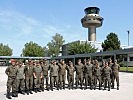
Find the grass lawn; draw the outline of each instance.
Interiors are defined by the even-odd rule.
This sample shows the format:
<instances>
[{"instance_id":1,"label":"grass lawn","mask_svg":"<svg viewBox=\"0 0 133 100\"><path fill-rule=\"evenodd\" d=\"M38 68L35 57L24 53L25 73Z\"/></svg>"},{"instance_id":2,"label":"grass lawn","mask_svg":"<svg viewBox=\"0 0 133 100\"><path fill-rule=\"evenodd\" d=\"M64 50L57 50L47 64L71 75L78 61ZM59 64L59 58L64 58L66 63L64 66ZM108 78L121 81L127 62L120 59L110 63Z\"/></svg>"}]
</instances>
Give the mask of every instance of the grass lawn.
<instances>
[{"instance_id":1,"label":"grass lawn","mask_svg":"<svg viewBox=\"0 0 133 100\"><path fill-rule=\"evenodd\" d=\"M126 67L120 67L120 71L126 71ZM133 73L133 67L128 67L128 71L132 71Z\"/></svg>"}]
</instances>

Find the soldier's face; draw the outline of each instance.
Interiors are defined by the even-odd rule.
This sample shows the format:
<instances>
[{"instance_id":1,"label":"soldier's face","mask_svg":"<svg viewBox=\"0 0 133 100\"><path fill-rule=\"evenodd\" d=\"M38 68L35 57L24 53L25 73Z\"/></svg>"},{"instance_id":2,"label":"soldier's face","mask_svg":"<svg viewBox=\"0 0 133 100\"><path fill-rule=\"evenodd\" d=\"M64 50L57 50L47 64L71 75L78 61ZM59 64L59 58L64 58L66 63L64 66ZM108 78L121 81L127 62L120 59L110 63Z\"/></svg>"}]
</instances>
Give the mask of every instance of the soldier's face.
<instances>
[{"instance_id":1,"label":"soldier's face","mask_svg":"<svg viewBox=\"0 0 133 100\"><path fill-rule=\"evenodd\" d=\"M16 63L14 62L12 62L13 67Z\"/></svg>"},{"instance_id":2,"label":"soldier's face","mask_svg":"<svg viewBox=\"0 0 133 100\"><path fill-rule=\"evenodd\" d=\"M108 67L108 63L105 63L105 67Z\"/></svg>"}]
</instances>

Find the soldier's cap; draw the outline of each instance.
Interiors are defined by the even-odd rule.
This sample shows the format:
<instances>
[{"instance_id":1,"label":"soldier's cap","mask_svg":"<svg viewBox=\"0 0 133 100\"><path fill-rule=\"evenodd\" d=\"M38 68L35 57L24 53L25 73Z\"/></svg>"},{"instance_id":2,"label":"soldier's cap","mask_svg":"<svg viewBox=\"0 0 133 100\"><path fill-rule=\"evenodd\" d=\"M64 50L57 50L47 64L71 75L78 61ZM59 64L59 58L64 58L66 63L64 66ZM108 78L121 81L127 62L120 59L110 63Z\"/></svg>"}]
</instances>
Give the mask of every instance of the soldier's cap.
<instances>
[{"instance_id":1,"label":"soldier's cap","mask_svg":"<svg viewBox=\"0 0 133 100\"><path fill-rule=\"evenodd\" d=\"M78 61L81 61L81 59L78 59Z\"/></svg>"},{"instance_id":2,"label":"soldier's cap","mask_svg":"<svg viewBox=\"0 0 133 100\"><path fill-rule=\"evenodd\" d=\"M44 59L44 61L47 61L47 59Z\"/></svg>"},{"instance_id":3,"label":"soldier's cap","mask_svg":"<svg viewBox=\"0 0 133 100\"><path fill-rule=\"evenodd\" d=\"M56 60L52 60L53 63L57 61Z\"/></svg>"},{"instance_id":4,"label":"soldier's cap","mask_svg":"<svg viewBox=\"0 0 133 100\"><path fill-rule=\"evenodd\" d=\"M92 61L89 59L87 59L87 61Z\"/></svg>"},{"instance_id":5,"label":"soldier's cap","mask_svg":"<svg viewBox=\"0 0 133 100\"><path fill-rule=\"evenodd\" d=\"M12 62L16 62L17 61L13 59L9 60Z\"/></svg>"}]
</instances>

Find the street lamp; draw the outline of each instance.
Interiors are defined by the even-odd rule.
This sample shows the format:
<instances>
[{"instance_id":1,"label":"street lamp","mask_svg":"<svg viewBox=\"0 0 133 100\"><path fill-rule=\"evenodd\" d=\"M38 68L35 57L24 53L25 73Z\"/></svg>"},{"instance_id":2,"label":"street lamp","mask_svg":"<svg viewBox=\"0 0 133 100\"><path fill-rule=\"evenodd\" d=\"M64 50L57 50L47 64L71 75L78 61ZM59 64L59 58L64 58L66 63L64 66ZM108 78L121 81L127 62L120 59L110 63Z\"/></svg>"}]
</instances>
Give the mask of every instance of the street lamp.
<instances>
[{"instance_id":1,"label":"street lamp","mask_svg":"<svg viewBox=\"0 0 133 100\"><path fill-rule=\"evenodd\" d=\"M129 30L127 31L128 35L128 47L129 45L129 37L130 31Z\"/></svg>"}]
</instances>

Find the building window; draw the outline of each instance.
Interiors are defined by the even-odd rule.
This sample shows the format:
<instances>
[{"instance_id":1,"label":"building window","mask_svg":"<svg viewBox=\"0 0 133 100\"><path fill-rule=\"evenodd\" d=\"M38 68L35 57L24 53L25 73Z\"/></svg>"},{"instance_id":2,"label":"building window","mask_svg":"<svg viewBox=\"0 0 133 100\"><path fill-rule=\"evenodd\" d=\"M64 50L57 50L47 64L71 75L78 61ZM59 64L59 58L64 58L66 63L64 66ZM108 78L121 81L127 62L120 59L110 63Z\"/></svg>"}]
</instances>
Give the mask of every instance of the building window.
<instances>
[{"instance_id":1,"label":"building window","mask_svg":"<svg viewBox=\"0 0 133 100\"><path fill-rule=\"evenodd\" d=\"M124 58L124 61L127 61L127 58Z\"/></svg>"},{"instance_id":2,"label":"building window","mask_svg":"<svg viewBox=\"0 0 133 100\"><path fill-rule=\"evenodd\" d=\"M130 61L133 61L133 57L130 57Z\"/></svg>"}]
</instances>

